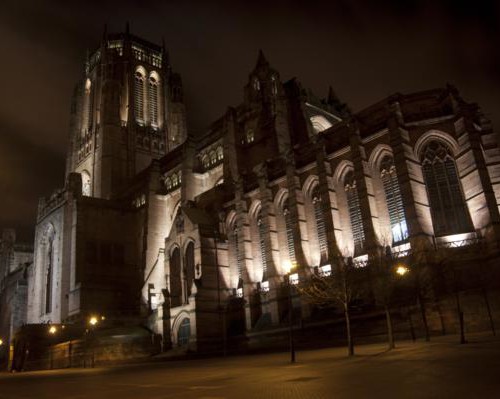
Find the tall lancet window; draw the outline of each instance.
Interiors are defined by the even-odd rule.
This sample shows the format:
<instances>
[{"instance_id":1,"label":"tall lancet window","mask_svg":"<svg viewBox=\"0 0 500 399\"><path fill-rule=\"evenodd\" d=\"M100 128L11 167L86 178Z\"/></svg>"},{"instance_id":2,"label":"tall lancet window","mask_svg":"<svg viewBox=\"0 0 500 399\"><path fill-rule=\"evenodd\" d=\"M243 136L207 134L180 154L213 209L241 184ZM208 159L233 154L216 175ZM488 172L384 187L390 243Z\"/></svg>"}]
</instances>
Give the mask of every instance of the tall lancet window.
<instances>
[{"instance_id":1,"label":"tall lancet window","mask_svg":"<svg viewBox=\"0 0 500 399\"><path fill-rule=\"evenodd\" d=\"M175 248L171 254L169 264L170 268L169 272L171 305L171 307L174 307L182 305L182 292L181 261L180 252L179 248Z\"/></svg>"},{"instance_id":2,"label":"tall lancet window","mask_svg":"<svg viewBox=\"0 0 500 399\"><path fill-rule=\"evenodd\" d=\"M266 231L264 222L262 216L262 212L260 209L257 218L257 222L259 243L259 247L262 265L263 275L263 281L267 281L267 261L266 248L265 237Z\"/></svg>"},{"instance_id":3,"label":"tall lancet window","mask_svg":"<svg viewBox=\"0 0 500 399\"><path fill-rule=\"evenodd\" d=\"M140 124L144 124L144 102L145 80L145 75L141 70L137 70L135 74L134 85L134 108L136 121Z\"/></svg>"},{"instance_id":4,"label":"tall lancet window","mask_svg":"<svg viewBox=\"0 0 500 399\"><path fill-rule=\"evenodd\" d=\"M319 187L320 186L316 185L312 192L312 201L314 209L314 214L316 226L317 239L321 257L321 263L324 264L327 260L328 255L327 250L327 246L326 229L322 207L322 200L319 191Z\"/></svg>"},{"instance_id":5,"label":"tall lancet window","mask_svg":"<svg viewBox=\"0 0 500 399\"><path fill-rule=\"evenodd\" d=\"M436 141L431 141L424 149L422 157L422 164L425 183L427 189L435 236L440 236L468 232L472 231L473 229L468 209L465 203L454 159L449 149L443 143Z\"/></svg>"},{"instance_id":6,"label":"tall lancet window","mask_svg":"<svg viewBox=\"0 0 500 399\"><path fill-rule=\"evenodd\" d=\"M92 88L92 84L91 80L87 78L85 83L84 106L83 114L84 122L84 133L86 133L92 129L93 119L93 105L94 91Z\"/></svg>"},{"instance_id":7,"label":"tall lancet window","mask_svg":"<svg viewBox=\"0 0 500 399\"><path fill-rule=\"evenodd\" d=\"M159 87L159 81L156 75L152 74L149 79L149 115L151 126L158 127L158 111L159 107L158 103Z\"/></svg>"},{"instance_id":8,"label":"tall lancet window","mask_svg":"<svg viewBox=\"0 0 500 399\"><path fill-rule=\"evenodd\" d=\"M397 177L396 170L394 165L393 158L389 156L385 156L381 162L380 175L385 194L391 228L393 244L397 244L405 241L408 237L408 232L404 209L400 190Z\"/></svg>"},{"instance_id":9,"label":"tall lancet window","mask_svg":"<svg viewBox=\"0 0 500 399\"><path fill-rule=\"evenodd\" d=\"M243 263L242 255L240 249L240 236L239 238L240 231L235 222L232 229L232 238L233 252L237 270L236 268L238 279L237 288L236 292L238 297L241 297L243 293L242 289L243 287L243 267L242 263Z\"/></svg>"},{"instance_id":10,"label":"tall lancet window","mask_svg":"<svg viewBox=\"0 0 500 399\"><path fill-rule=\"evenodd\" d=\"M50 237L47 242L46 261L45 289L45 313L47 314L52 311L52 304L53 282L53 263L54 259L53 248L53 237Z\"/></svg>"},{"instance_id":11,"label":"tall lancet window","mask_svg":"<svg viewBox=\"0 0 500 399\"><path fill-rule=\"evenodd\" d=\"M361 254L365 238L359 199L356 183L353 171L347 172L344 182L344 186L346 194L348 209L353 237L354 243L354 254L356 255Z\"/></svg>"},{"instance_id":12,"label":"tall lancet window","mask_svg":"<svg viewBox=\"0 0 500 399\"><path fill-rule=\"evenodd\" d=\"M191 294L191 290L195 275L195 250L194 243L190 242L186 248L185 259L185 266L186 272L185 270L186 288L186 298L185 302L188 303L188 299Z\"/></svg>"},{"instance_id":13,"label":"tall lancet window","mask_svg":"<svg viewBox=\"0 0 500 399\"><path fill-rule=\"evenodd\" d=\"M242 281L242 262L241 255L239 247L240 242L239 237L239 230L237 226L235 225L232 232L233 232L233 249L235 257L236 262L238 279Z\"/></svg>"},{"instance_id":14,"label":"tall lancet window","mask_svg":"<svg viewBox=\"0 0 500 399\"><path fill-rule=\"evenodd\" d=\"M287 198L283 205L283 210L282 210L285 222L286 232L287 244L289 259L292 265L295 266L296 262L294 242L294 236L293 232L294 226L294 222L290 211L289 204L289 198Z\"/></svg>"}]
</instances>

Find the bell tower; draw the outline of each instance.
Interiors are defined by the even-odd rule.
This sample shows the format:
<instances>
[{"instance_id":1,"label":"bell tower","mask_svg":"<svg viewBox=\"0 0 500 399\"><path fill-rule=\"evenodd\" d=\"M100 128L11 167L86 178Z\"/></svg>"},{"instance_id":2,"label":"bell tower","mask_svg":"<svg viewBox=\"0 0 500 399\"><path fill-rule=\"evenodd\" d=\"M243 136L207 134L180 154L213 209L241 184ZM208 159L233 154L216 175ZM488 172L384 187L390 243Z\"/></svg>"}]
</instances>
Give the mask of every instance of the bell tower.
<instances>
[{"instance_id":1,"label":"bell tower","mask_svg":"<svg viewBox=\"0 0 500 399\"><path fill-rule=\"evenodd\" d=\"M164 43L160 46L130 34L128 23L124 33L108 34L105 29L100 47L87 54L83 75L74 90L71 110L69 146L67 160L66 174L76 172L82 175L82 195L109 199L119 194L133 177L149 166L153 159L158 159L184 142L186 138L186 115L183 100L182 80L179 74L173 72Z\"/></svg>"}]
</instances>

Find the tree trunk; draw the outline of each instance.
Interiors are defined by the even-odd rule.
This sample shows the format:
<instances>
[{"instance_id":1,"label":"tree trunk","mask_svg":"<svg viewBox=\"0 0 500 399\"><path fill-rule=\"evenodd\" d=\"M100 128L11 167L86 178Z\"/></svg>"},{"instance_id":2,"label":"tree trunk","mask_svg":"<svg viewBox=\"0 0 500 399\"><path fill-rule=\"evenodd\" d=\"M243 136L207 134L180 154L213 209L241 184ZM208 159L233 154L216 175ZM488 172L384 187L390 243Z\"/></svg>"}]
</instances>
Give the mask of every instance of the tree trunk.
<instances>
[{"instance_id":1,"label":"tree trunk","mask_svg":"<svg viewBox=\"0 0 500 399\"><path fill-rule=\"evenodd\" d=\"M348 351L348 356L350 357L354 356L354 345L352 337L351 324L350 319L350 315L349 311L348 306L345 306L345 314L346 332Z\"/></svg>"},{"instance_id":2,"label":"tree trunk","mask_svg":"<svg viewBox=\"0 0 500 399\"><path fill-rule=\"evenodd\" d=\"M461 308L460 299L460 295L458 291L459 290L455 290L455 295L456 305L457 315L459 320L460 338L460 344L466 344L465 333L464 314Z\"/></svg>"},{"instance_id":3,"label":"tree trunk","mask_svg":"<svg viewBox=\"0 0 500 399\"><path fill-rule=\"evenodd\" d=\"M419 291L418 296L419 307L420 309L421 315L424 328L425 339L428 343L430 340L430 336L426 313L425 305L423 301L422 296Z\"/></svg>"},{"instance_id":4,"label":"tree trunk","mask_svg":"<svg viewBox=\"0 0 500 399\"><path fill-rule=\"evenodd\" d=\"M384 309L386 317L387 328L388 342L388 346L389 350L394 349L395 347L394 337L393 330L391 315L388 306L384 306Z\"/></svg>"},{"instance_id":5,"label":"tree trunk","mask_svg":"<svg viewBox=\"0 0 500 399\"><path fill-rule=\"evenodd\" d=\"M490 326L493 336L496 336L496 333L495 326L491 310L488 293L487 289L486 289L483 284L482 290L483 296L485 303L490 323Z\"/></svg>"}]
</instances>

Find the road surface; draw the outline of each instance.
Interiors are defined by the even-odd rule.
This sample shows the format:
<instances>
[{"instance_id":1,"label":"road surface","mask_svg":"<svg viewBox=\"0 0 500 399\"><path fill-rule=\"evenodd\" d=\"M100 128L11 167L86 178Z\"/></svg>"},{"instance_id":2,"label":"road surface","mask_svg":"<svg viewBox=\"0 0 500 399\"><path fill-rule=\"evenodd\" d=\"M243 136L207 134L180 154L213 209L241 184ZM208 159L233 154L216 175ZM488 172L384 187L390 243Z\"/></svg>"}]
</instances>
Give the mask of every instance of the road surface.
<instances>
[{"instance_id":1,"label":"road surface","mask_svg":"<svg viewBox=\"0 0 500 399\"><path fill-rule=\"evenodd\" d=\"M345 357L345 348L297 352L297 364L289 364L287 353L184 361L165 361L108 368L60 370L12 374L0 373L0 399L142 399L244 399L248 398L269 399L314 399L437 398L441 399L448 398L500 398L500 341L469 342L465 345L458 345L457 339L448 337L430 342L401 343L396 350L388 352L383 345L369 345L357 347L357 355L351 359Z\"/></svg>"}]
</instances>

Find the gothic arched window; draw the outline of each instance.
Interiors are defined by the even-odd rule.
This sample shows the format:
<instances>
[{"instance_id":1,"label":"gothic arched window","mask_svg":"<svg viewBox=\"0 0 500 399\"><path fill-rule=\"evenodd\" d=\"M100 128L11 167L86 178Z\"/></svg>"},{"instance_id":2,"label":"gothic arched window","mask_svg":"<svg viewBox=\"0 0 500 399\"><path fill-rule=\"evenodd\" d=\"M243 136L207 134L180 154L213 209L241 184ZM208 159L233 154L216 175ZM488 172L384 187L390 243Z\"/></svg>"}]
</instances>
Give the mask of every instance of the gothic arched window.
<instances>
[{"instance_id":1,"label":"gothic arched window","mask_svg":"<svg viewBox=\"0 0 500 399\"><path fill-rule=\"evenodd\" d=\"M434 229L434 235L439 236L469 232L473 230L471 221L468 209L465 203L454 159L449 149L443 143L436 141L431 141L424 149L422 157L422 165L425 183L427 190Z\"/></svg>"},{"instance_id":2,"label":"gothic arched window","mask_svg":"<svg viewBox=\"0 0 500 399\"><path fill-rule=\"evenodd\" d=\"M217 155L215 151L213 150L212 150L209 155L210 157L210 164L213 165L217 162Z\"/></svg>"},{"instance_id":3,"label":"gothic arched window","mask_svg":"<svg viewBox=\"0 0 500 399\"><path fill-rule=\"evenodd\" d=\"M327 246L326 229L322 207L322 200L319 191L319 187L320 186L316 185L312 192L312 200L314 211L315 222L316 226L316 230L318 242L321 258L321 263L325 263L327 259Z\"/></svg>"},{"instance_id":4,"label":"gothic arched window","mask_svg":"<svg viewBox=\"0 0 500 399\"><path fill-rule=\"evenodd\" d=\"M93 106L94 94L94 90L92 90L92 84L91 80L87 78L85 84L84 112L85 124L85 128L87 132L91 130L93 123Z\"/></svg>"},{"instance_id":5,"label":"gothic arched window","mask_svg":"<svg viewBox=\"0 0 500 399\"><path fill-rule=\"evenodd\" d=\"M262 218L262 212L263 211L259 210L256 220L258 231L259 247L262 265L263 275L263 281L267 281L267 261L266 248L265 237L266 231L265 224Z\"/></svg>"},{"instance_id":6,"label":"gothic arched window","mask_svg":"<svg viewBox=\"0 0 500 399\"><path fill-rule=\"evenodd\" d=\"M361 253L365 239L362 218L358 193L353 171L349 171L344 180L344 186L346 194L349 215L354 243L354 251L355 255Z\"/></svg>"},{"instance_id":7,"label":"gothic arched window","mask_svg":"<svg viewBox=\"0 0 500 399\"><path fill-rule=\"evenodd\" d=\"M231 242L232 246L232 252L233 252L236 265L236 270L238 278L238 283L237 290L241 290L243 281L242 264L242 255L240 249L240 239L239 235L240 231L236 225L235 221L230 228L231 233L230 238L232 238Z\"/></svg>"},{"instance_id":8,"label":"gothic arched window","mask_svg":"<svg viewBox=\"0 0 500 399\"><path fill-rule=\"evenodd\" d=\"M255 138L254 133L255 132L251 129L249 129L246 131L245 140L247 144L248 144L253 142Z\"/></svg>"},{"instance_id":9,"label":"gothic arched window","mask_svg":"<svg viewBox=\"0 0 500 399\"><path fill-rule=\"evenodd\" d=\"M295 249L294 244L294 233L293 231L295 223L292 219L292 216L289 207L289 197L283 202L282 212L284 217L285 223L286 232L287 244L289 259L293 267L296 265Z\"/></svg>"},{"instance_id":10,"label":"gothic arched window","mask_svg":"<svg viewBox=\"0 0 500 399\"><path fill-rule=\"evenodd\" d=\"M217 161L222 161L223 159L224 153L223 155L223 150L222 146L218 146L216 151L217 153Z\"/></svg>"},{"instance_id":11,"label":"gothic arched window","mask_svg":"<svg viewBox=\"0 0 500 399\"><path fill-rule=\"evenodd\" d=\"M179 248L175 248L171 254L169 263L170 269L169 271L170 289L171 307L181 306L182 302L182 288L181 265L180 252Z\"/></svg>"},{"instance_id":12,"label":"gothic arched window","mask_svg":"<svg viewBox=\"0 0 500 399\"><path fill-rule=\"evenodd\" d=\"M143 124L144 122L144 102L145 80L145 76L143 71L139 69L135 72L134 87L134 108L136 120L138 123Z\"/></svg>"},{"instance_id":13,"label":"gothic arched window","mask_svg":"<svg viewBox=\"0 0 500 399\"><path fill-rule=\"evenodd\" d=\"M158 127L158 113L159 105L158 107L159 93L159 80L156 74L153 73L149 79L149 116L150 122L152 127Z\"/></svg>"},{"instance_id":14,"label":"gothic arched window","mask_svg":"<svg viewBox=\"0 0 500 399\"><path fill-rule=\"evenodd\" d=\"M271 90L273 95L277 95L278 91L277 82L276 76L274 74L271 78Z\"/></svg>"},{"instance_id":15,"label":"gothic arched window","mask_svg":"<svg viewBox=\"0 0 500 399\"><path fill-rule=\"evenodd\" d=\"M187 299L191 293L191 288L193 283L195 270L195 251L194 244L192 241L187 245L185 254L186 284L186 302L187 304Z\"/></svg>"},{"instance_id":16,"label":"gothic arched window","mask_svg":"<svg viewBox=\"0 0 500 399\"><path fill-rule=\"evenodd\" d=\"M389 156L385 156L381 162L380 171L380 177L383 185L390 221L393 244L404 242L408 237L408 231L402 199L393 158Z\"/></svg>"},{"instance_id":17,"label":"gothic arched window","mask_svg":"<svg viewBox=\"0 0 500 399\"><path fill-rule=\"evenodd\" d=\"M253 80L253 86L255 91L259 91L260 89L260 82L256 76Z\"/></svg>"},{"instance_id":18,"label":"gothic arched window","mask_svg":"<svg viewBox=\"0 0 500 399\"><path fill-rule=\"evenodd\" d=\"M90 174L86 171L84 171L81 173L82 185L82 195L85 196L90 196L91 194L91 178Z\"/></svg>"}]
</instances>

